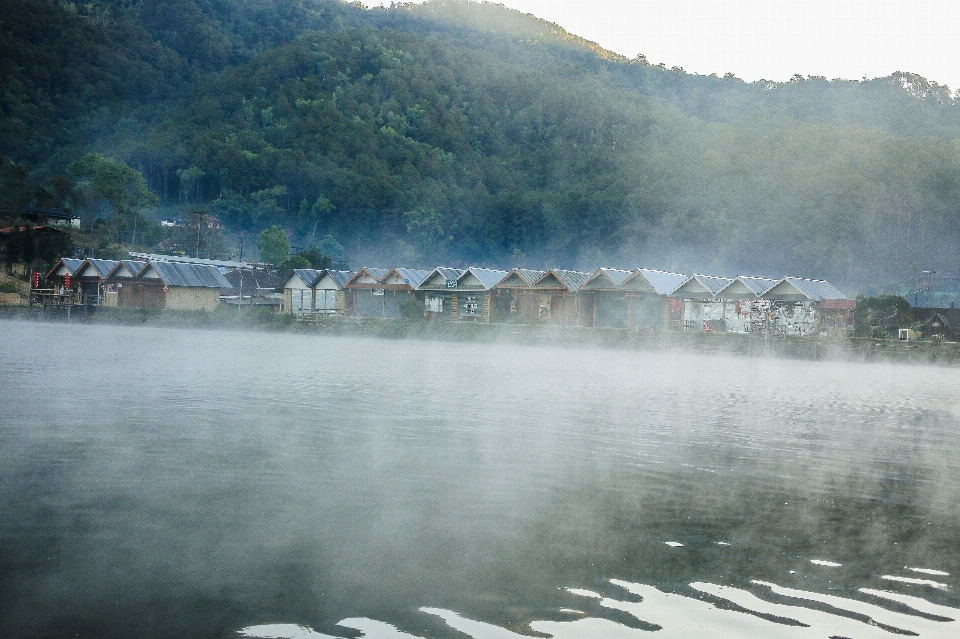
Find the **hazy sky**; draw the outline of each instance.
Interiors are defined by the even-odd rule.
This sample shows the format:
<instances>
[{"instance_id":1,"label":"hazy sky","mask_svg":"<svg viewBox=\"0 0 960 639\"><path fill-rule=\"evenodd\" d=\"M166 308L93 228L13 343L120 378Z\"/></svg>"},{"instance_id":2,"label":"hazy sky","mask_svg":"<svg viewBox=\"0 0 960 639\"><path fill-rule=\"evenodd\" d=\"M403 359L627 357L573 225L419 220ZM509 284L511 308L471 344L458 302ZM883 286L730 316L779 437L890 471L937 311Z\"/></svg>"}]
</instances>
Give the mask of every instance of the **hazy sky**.
<instances>
[{"instance_id":1,"label":"hazy sky","mask_svg":"<svg viewBox=\"0 0 960 639\"><path fill-rule=\"evenodd\" d=\"M650 62L682 67L688 72L704 74L731 72L745 80L787 80L794 74L853 79L881 77L896 71L912 71L955 90L960 89L960 1L922 0L503 0L503 5L541 17L606 48L629 57L644 53ZM362 0L368 5L390 5L390 1Z\"/></svg>"}]
</instances>

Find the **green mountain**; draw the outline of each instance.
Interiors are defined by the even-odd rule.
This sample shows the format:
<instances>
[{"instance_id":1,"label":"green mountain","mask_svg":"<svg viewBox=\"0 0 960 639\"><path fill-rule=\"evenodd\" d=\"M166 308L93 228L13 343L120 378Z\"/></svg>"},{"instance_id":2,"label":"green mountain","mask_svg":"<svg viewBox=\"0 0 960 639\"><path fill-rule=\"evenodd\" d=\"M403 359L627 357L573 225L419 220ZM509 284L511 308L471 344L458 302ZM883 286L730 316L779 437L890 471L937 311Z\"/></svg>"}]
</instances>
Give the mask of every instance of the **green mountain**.
<instances>
[{"instance_id":1,"label":"green mountain","mask_svg":"<svg viewBox=\"0 0 960 639\"><path fill-rule=\"evenodd\" d=\"M66 166L88 152L102 153L140 170L165 211L204 208L232 229L256 233L274 224L290 229L302 246L330 233L349 248L353 261L432 266L443 262L580 268L645 266L721 274L796 275L831 279L854 291L906 285L917 268L959 272L960 106L947 88L906 72L866 82L795 77L790 83L746 83L732 76L699 76L615 55L542 20L493 4L444 0L372 10L332 0L114 0L84 4L38 0L0 0L0 154L29 171L29 185L63 183Z\"/></svg>"}]
</instances>

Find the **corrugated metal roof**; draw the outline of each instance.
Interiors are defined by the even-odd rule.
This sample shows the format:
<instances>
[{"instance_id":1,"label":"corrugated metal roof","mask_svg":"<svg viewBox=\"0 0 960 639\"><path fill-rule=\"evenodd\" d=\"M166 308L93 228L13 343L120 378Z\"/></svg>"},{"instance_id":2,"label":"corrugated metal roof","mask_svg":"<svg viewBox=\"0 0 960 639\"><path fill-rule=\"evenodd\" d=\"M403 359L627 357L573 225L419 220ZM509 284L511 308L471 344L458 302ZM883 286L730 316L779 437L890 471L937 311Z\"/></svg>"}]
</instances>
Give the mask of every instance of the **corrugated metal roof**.
<instances>
[{"instance_id":1,"label":"corrugated metal roof","mask_svg":"<svg viewBox=\"0 0 960 639\"><path fill-rule=\"evenodd\" d=\"M822 280L814 280L792 277L785 277L763 294L762 298L777 301L802 301L807 300L817 302L827 299L834 300L848 300L849 298L829 283Z\"/></svg>"},{"instance_id":2,"label":"corrugated metal roof","mask_svg":"<svg viewBox=\"0 0 960 639\"><path fill-rule=\"evenodd\" d=\"M150 262L137 276L137 280L145 280L151 271L156 273L164 284L168 286L194 287L205 288L232 288L231 284L226 279L217 267L210 265L194 264L174 262Z\"/></svg>"},{"instance_id":3,"label":"corrugated metal roof","mask_svg":"<svg viewBox=\"0 0 960 639\"><path fill-rule=\"evenodd\" d=\"M421 290L435 290L446 289L446 281L451 280L456 282L465 270L445 267L439 267L432 270L416 289Z\"/></svg>"},{"instance_id":4,"label":"corrugated metal roof","mask_svg":"<svg viewBox=\"0 0 960 639\"><path fill-rule=\"evenodd\" d=\"M509 273L505 271L496 270L474 267L470 267L464 272L458 280L458 286L462 286L470 274L477 279L483 287L484 290L489 290L496 286Z\"/></svg>"},{"instance_id":5,"label":"corrugated metal roof","mask_svg":"<svg viewBox=\"0 0 960 639\"><path fill-rule=\"evenodd\" d=\"M118 264L123 266L132 276L136 276L146 265L147 263L133 260L123 260Z\"/></svg>"},{"instance_id":6,"label":"corrugated metal roof","mask_svg":"<svg viewBox=\"0 0 960 639\"><path fill-rule=\"evenodd\" d=\"M591 274L582 272L573 271L558 269L552 269L534 283L534 288L558 288L557 284L571 292L576 292L589 278Z\"/></svg>"},{"instance_id":7,"label":"corrugated metal roof","mask_svg":"<svg viewBox=\"0 0 960 639\"><path fill-rule=\"evenodd\" d=\"M158 261L193 264L210 265L220 268L227 268L231 269L240 268L253 268L252 264L229 260L215 260L172 255L130 252L129 255L139 261L157 262Z\"/></svg>"},{"instance_id":8,"label":"corrugated metal roof","mask_svg":"<svg viewBox=\"0 0 960 639\"><path fill-rule=\"evenodd\" d=\"M523 269L515 268L509 272L496 286L506 288L524 288L532 286L532 284L545 274L545 271L539 271L527 269Z\"/></svg>"},{"instance_id":9,"label":"corrugated metal roof","mask_svg":"<svg viewBox=\"0 0 960 639\"><path fill-rule=\"evenodd\" d=\"M716 297L720 299L746 299L758 297L777 283L777 280L766 278L751 276L738 276L716 294Z\"/></svg>"},{"instance_id":10,"label":"corrugated metal roof","mask_svg":"<svg viewBox=\"0 0 960 639\"><path fill-rule=\"evenodd\" d=\"M293 269L293 276L297 277L305 288L311 288L316 280L322 275L323 271L316 269ZM290 281L289 279L284 284L284 288L286 288Z\"/></svg>"},{"instance_id":11,"label":"corrugated metal roof","mask_svg":"<svg viewBox=\"0 0 960 639\"><path fill-rule=\"evenodd\" d=\"M61 269L65 269L66 273L72 276L76 271L84 262L85 260L69 258L61 258L48 272L45 277L47 279L57 276L57 271Z\"/></svg>"},{"instance_id":12,"label":"corrugated metal roof","mask_svg":"<svg viewBox=\"0 0 960 639\"><path fill-rule=\"evenodd\" d=\"M634 275L641 275L654 289L659 295L667 295L683 283L688 277L683 274L662 271L651 269L639 268L634 271Z\"/></svg>"},{"instance_id":13,"label":"corrugated metal roof","mask_svg":"<svg viewBox=\"0 0 960 639\"><path fill-rule=\"evenodd\" d=\"M697 274L691 276L669 293L670 297L678 297L690 299L697 299L712 298L721 290L734 280L727 278Z\"/></svg>"},{"instance_id":14,"label":"corrugated metal roof","mask_svg":"<svg viewBox=\"0 0 960 639\"><path fill-rule=\"evenodd\" d=\"M96 277L100 279L106 279L113 269L118 265L118 261L111 260L95 259L86 259L82 266L76 270L75 275L78 277Z\"/></svg>"},{"instance_id":15,"label":"corrugated metal roof","mask_svg":"<svg viewBox=\"0 0 960 639\"><path fill-rule=\"evenodd\" d=\"M331 270L327 270L319 271L319 275L311 282L309 284L309 288L315 288L325 276L329 275L331 279L338 289L342 289L354 274L354 271L345 271Z\"/></svg>"},{"instance_id":16,"label":"corrugated metal roof","mask_svg":"<svg viewBox=\"0 0 960 639\"><path fill-rule=\"evenodd\" d=\"M631 275L630 271L606 268L600 268L592 274L582 286L583 289L616 289Z\"/></svg>"},{"instance_id":17,"label":"corrugated metal roof","mask_svg":"<svg viewBox=\"0 0 960 639\"><path fill-rule=\"evenodd\" d=\"M362 267L356 271L346 283L345 286L349 288L355 287L362 288L373 287L383 279L390 271L389 269L370 267ZM363 282L360 280L369 278L374 282Z\"/></svg>"},{"instance_id":18,"label":"corrugated metal roof","mask_svg":"<svg viewBox=\"0 0 960 639\"><path fill-rule=\"evenodd\" d=\"M429 271L424 270L398 267L391 270L382 278L382 282L386 283L395 277L401 281L399 283L407 285L415 289L419 286L428 275Z\"/></svg>"}]
</instances>

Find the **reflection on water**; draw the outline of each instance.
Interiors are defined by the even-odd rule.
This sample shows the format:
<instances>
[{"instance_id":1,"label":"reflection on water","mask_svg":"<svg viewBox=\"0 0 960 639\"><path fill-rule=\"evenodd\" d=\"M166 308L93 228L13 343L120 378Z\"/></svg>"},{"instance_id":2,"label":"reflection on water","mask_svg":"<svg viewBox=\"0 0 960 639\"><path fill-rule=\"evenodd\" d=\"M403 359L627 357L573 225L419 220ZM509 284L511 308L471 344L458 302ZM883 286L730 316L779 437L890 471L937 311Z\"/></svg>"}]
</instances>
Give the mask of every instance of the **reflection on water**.
<instances>
[{"instance_id":1,"label":"reflection on water","mask_svg":"<svg viewBox=\"0 0 960 639\"><path fill-rule=\"evenodd\" d=\"M575 618L568 621L532 621L529 627L535 632L561 639L617 638L638 639L656 630L658 638L686 639L692 637L765 639L771 637L804 639L827 637L889 638L890 633L927 638L952 638L960 636L960 609L937 605L919 597L869 589L860 591L878 600L903 604L903 612L893 611L878 605L841 597L785 588L763 582L755 582L779 597L780 601L773 601L741 589L708 583L691 583L692 590L711 596L708 600L662 592L651 586L613 580L626 591L640 598L637 602L611 598L587 590L569 589L570 594L598 600L600 605L611 610L622 610L650 628L632 628L608 619L589 617L575 610L568 610ZM473 639L519 639L525 636L490 624L465 618L454 612L440 609L422 608L422 612L440 617L452 628ZM266 624L241 629L240 636L266 639L331 639L326 635L295 624ZM344 628L358 630L368 639L389 639L418 636L403 632L388 624L367 619L346 619L337 624ZM827 610L804 607L803 602L821 603Z\"/></svg>"},{"instance_id":2,"label":"reflection on water","mask_svg":"<svg viewBox=\"0 0 960 639\"><path fill-rule=\"evenodd\" d=\"M949 369L460 344L339 339L311 336L3 323L0 339L0 637L191 637L283 636L382 637L648 636L787 637L957 636L960 513L960 375Z\"/></svg>"}]
</instances>

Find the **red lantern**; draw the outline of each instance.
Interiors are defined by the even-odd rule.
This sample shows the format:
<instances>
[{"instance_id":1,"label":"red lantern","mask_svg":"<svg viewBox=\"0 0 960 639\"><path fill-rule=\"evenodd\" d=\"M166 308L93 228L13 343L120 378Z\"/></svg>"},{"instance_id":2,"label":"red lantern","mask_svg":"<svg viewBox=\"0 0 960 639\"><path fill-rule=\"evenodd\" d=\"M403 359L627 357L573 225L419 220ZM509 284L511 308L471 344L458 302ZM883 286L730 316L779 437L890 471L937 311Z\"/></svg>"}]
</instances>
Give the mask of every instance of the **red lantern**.
<instances>
[{"instance_id":1,"label":"red lantern","mask_svg":"<svg viewBox=\"0 0 960 639\"><path fill-rule=\"evenodd\" d=\"M35 271L34 273L33 271L33 287L35 288L39 288L39 273Z\"/></svg>"},{"instance_id":2,"label":"red lantern","mask_svg":"<svg viewBox=\"0 0 960 639\"><path fill-rule=\"evenodd\" d=\"M70 279L70 275L69 273L64 275L64 287L68 289L69 289L71 284Z\"/></svg>"}]
</instances>

